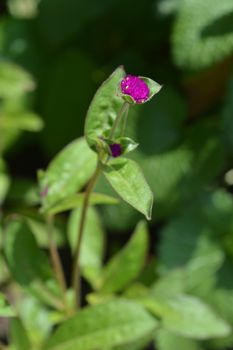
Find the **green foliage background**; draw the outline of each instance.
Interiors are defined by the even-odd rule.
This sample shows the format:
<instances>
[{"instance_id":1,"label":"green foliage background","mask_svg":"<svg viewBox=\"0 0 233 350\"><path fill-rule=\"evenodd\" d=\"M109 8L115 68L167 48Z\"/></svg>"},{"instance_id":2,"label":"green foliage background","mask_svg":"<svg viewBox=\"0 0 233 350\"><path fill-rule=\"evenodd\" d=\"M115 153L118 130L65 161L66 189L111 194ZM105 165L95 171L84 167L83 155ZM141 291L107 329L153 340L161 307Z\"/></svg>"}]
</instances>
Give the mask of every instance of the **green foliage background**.
<instances>
[{"instance_id":1,"label":"green foliage background","mask_svg":"<svg viewBox=\"0 0 233 350\"><path fill-rule=\"evenodd\" d=\"M140 144L130 157L140 164L156 198L152 218L149 224L150 240L150 250L146 272L138 279L145 287L155 283L153 290L154 295L168 295L173 301L165 306L163 310L187 310L177 319L171 317L172 313L162 313L164 326L155 335L155 346L160 350L186 350L227 349L233 346L233 331L220 333L225 321L233 327L233 109L233 0L149 0L145 1L119 0L9 0L1 6L0 25L0 202L4 214L21 213L25 216L40 246L48 247L41 216L37 211L38 195L36 180L37 169L47 167L53 156L67 144L83 134L85 116L94 92L116 67L123 64L127 73L149 77L163 85L163 89L150 103L131 109L126 133ZM127 204L121 202L116 205L103 205L98 208L103 222L96 224L95 212L90 212L90 227L103 225L107 232L107 256L109 257L122 246L142 216ZM56 236L58 245L65 250L67 243L64 233L67 222L67 215L58 215L56 222ZM82 274L95 286L99 282L92 278L101 262L90 260ZM10 277L1 253L0 258L0 283L4 290ZM38 313L38 306L29 300L25 300L24 324L27 329L33 306ZM104 178L100 178L95 191L109 195L114 194ZM73 225L77 226L77 213L73 211L68 223L68 232L72 240ZM221 323L212 327L214 316L203 306L202 301L221 316ZM158 315L158 306L146 298L140 302ZM106 267L106 278L121 286L122 281L112 278L111 264ZM41 309L40 319L60 318L56 315L48 315L48 310ZM37 326L31 324L31 338L40 342L40 334L36 336ZM12 339L17 339L17 334L22 326L16 322L13 326ZM16 345L16 349L28 349L27 338L24 345ZM95 238L88 237L86 251L92 256L88 242ZM51 325L43 324L45 334L49 333ZM143 349L143 340L140 345L132 346L132 350ZM128 291L130 298L136 298L133 291ZM202 313L208 316L202 325ZM207 329L203 336L200 328ZM200 310L200 314L195 314L195 308ZM104 254L102 246L97 248ZM106 350L110 349L106 340ZM0 234L0 252L2 246ZM96 298L90 295L89 300Z\"/></svg>"}]
</instances>

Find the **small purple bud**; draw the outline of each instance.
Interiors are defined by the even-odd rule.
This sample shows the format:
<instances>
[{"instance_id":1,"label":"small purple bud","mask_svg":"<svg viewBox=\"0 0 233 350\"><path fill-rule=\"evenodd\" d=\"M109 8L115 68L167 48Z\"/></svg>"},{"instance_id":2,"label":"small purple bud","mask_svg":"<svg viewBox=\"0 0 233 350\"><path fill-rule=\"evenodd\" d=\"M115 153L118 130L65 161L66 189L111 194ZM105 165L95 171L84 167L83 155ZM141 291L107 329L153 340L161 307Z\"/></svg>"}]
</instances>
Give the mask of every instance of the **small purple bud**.
<instances>
[{"instance_id":1,"label":"small purple bud","mask_svg":"<svg viewBox=\"0 0 233 350\"><path fill-rule=\"evenodd\" d=\"M110 145L110 148L112 157L114 157L115 158L120 156L122 152L121 147L121 145L116 143L117 144L114 144Z\"/></svg>"},{"instance_id":2,"label":"small purple bud","mask_svg":"<svg viewBox=\"0 0 233 350\"><path fill-rule=\"evenodd\" d=\"M46 187L40 192L40 197L43 198L47 195L48 191L48 186L44 186Z\"/></svg>"},{"instance_id":3,"label":"small purple bud","mask_svg":"<svg viewBox=\"0 0 233 350\"><path fill-rule=\"evenodd\" d=\"M121 89L122 93L131 96L135 102L136 103L138 104L146 102L146 100L148 100L150 93L150 91L148 85L140 78L136 76L128 75L126 75L124 79L121 82Z\"/></svg>"}]
</instances>

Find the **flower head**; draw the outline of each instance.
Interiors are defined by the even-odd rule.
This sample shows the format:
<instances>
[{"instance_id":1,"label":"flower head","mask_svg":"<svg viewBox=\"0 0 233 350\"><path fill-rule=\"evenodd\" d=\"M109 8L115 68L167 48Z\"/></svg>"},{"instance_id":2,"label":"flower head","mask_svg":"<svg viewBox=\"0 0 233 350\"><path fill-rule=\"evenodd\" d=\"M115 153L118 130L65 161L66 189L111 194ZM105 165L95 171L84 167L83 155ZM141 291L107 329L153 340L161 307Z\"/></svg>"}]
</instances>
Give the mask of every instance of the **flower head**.
<instances>
[{"instance_id":1,"label":"flower head","mask_svg":"<svg viewBox=\"0 0 233 350\"><path fill-rule=\"evenodd\" d=\"M139 77L131 75L126 75L124 79L121 82L121 91L124 95L128 95L138 104L146 102L148 99L150 94L150 90L148 86L144 81L144 80Z\"/></svg>"}]
</instances>

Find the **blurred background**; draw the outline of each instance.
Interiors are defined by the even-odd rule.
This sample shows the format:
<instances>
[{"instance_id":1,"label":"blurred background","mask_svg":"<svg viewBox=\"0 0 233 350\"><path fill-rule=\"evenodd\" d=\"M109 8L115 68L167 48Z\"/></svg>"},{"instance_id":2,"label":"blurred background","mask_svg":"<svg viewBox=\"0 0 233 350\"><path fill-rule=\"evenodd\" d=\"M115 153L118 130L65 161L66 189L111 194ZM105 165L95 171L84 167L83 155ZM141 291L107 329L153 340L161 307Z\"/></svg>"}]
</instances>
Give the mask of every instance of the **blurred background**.
<instances>
[{"instance_id":1,"label":"blurred background","mask_svg":"<svg viewBox=\"0 0 233 350\"><path fill-rule=\"evenodd\" d=\"M164 87L151 103L133 108L129 115L128 135L141 144L131 157L139 162L155 195L153 217L150 223L151 243L151 261L156 267L156 274L163 275L174 268L186 265L197 252L217 252L221 258L214 272L215 285L214 289L223 291L213 303L220 313L233 325L233 113L233 0L227 0L84 0L1 0L0 7L0 149L2 159L0 165L0 199L6 212L19 211L36 216L36 209L29 209L36 201L36 173L39 168L45 168L54 155L68 143L83 134L84 119L89 104L97 88L117 66L123 64L127 73L151 77ZM105 226L114 239L109 255L126 240L142 216L125 204L114 206L102 207L101 211ZM97 188L105 193L112 193L104 179L100 179ZM233 344L233 336L219 347L223 349ZM65 217L61 217L61 227L65 221ZM207 273L203 275L203 282L206 282Z\"/></svg>"}]
</instances>

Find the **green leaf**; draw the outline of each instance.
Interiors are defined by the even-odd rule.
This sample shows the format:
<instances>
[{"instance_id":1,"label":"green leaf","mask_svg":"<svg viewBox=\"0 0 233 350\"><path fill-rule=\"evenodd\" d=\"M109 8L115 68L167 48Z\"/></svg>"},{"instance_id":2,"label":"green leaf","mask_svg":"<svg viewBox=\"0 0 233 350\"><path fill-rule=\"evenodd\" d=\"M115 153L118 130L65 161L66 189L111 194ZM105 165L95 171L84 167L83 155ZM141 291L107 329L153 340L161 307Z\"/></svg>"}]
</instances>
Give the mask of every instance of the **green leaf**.
<instances>
[{"instance_id":1,"label":"green leaf","mask_svg":"<svg viewBox=\"0 0 233 350\"><path fill-rule=\"evenodd\" d=\"M0 97L5 98L11 97L15 97L24 93L25 92L33 90L35 86L31 76L28 73L18 66L14 64L2 61L0 63Z\"/></svg>"},{"instance_id":2,"label":"green leaf","mask_svg":"<svg viewBox=\"0 0 233 350\"><path fill-rule=\"evenodd\" d=\"M202 69L218 62L231 55L233 51L233 43L232 20L233 2L230 0L224 0L220 1L216 0L208 0L204 1L200 0L183 0L175 24L172 40L174 61L177 65L183 68L198 69Z\"/></svg>"},{"instance_id":3,"label":"green leaf","mask_svg":"<svg viewBox=\"0 0 233 350\"><path fill-rule=\"evenodd\" d=\"M161 329L157 334L155 343L156 349L161 350L172 350L176 349L185 350L201 350L203 349L200 344L196 341L192 339L190 339L177 335L166 330ZM192 322L192 320L189 321Z\"/></svg>"},{"instance_id":4,"label":"green leaf","mask_svg":"<svg viewBox=\"0 0 233 350\"><path fill-rule=\"evenodd\" d=\"M123 158L118 158L114 160L103 166L103 171L106 178L114 189L120 196L123 200L145 215L148 220L151 219L151 213L153 202L153 195L146 181L142 172L137 163L129 159Z\"/></svg>"},{"instance_id":5,"label":"green leaf","mask_svg":"<svg viewBox=\"0 0 233 350\"><path fill-rule=\"evenodd\" d=\"M8 192L10 185L10 178L4 173L0 173L0 205L2 204Z\"/></svg>"},{"instance_id":6,"label":"green leaf","mask_svg":"<svg viewBox=\"0 0 233 350\"><path fill-rule=\"evenodd\" d=\"M94 171L97 161L96 154L90 150L83 138L81 138L74 141L67 146L53 159L45 173L39 174L39 185L42 196L42 212L46 212L62 200L78 191L88 182Z\"/></svg>"},{"instance_id":7,"label":"green leaf","mask_svg":"<svg viewBox=\"0 0 233 350\"><path fill-rule=\"evenodd\" d=\"M1 126L4 130L4 132L6 132L13 129L20 130L24 130L34 132L40 131L43 127L43 122L41 118L37 115L34 113L26 111L19 111L19 112L12 114L7 114L3 116L3 120Z\"/></svg>"},{"instance_id":8,"label":"green leaf","mask_svg":"<svg viewBox=\"0 0 233 350\"><path fill-rule=\"evenodd\" d=\"M11 349L14 350L31 350L31 346L25 329L21 321L20 320L15 318L15 319L12 320L10 327L10 335Z\"/></svg>"},{"instance_id":9,"label":"green leaf","mask_svg":"<svg viewBox=\"0 0 233 350\"><path fill-rule=\"evenodd\" d=\"M45 350L88 350L99 349L123 345L138 339L153 331L157 327L157 322L141 307L134 303L117 300L111 302L86 308L82 310L75 316L69 320L65 321L58 329L45 346Z\"/></svg>"},{"instance_id":10,"label":"green leaf","mask_svg":"<svg viewBox=\"0 0 233 350\"><path fill-rule=\"evenodd\" d=\"M78 193L80 194L75 194L68 197L61 201L56 205L49 210L48 209L48 214L52 215L79 207L81 207L85 196L85 193ZM110 196L99 193L92 193L89 201L90 205L103 204L117 204L119 200L115 198Z\"/></svg>"},{"instance_id":11,"label":"green leaf","mask_svg":"<svg viewBox=\"0 0 233 350\"><path fill-rule=\"evenodd\" d=\"M104 136L104 137L108 138L111 128L123 103L122 97L117 96L117 87L123 78L125 74L123 67L118 67L112 74L101 86L97 91L90 105L87 115L85 126L85 136L89 145L92 149L96 150L96 144L98 143L98 139Z\"/></svg>"},{"instance_id":12,"label":"green leaf","mask_svg":"<svg viewBox=\"0 0 233 350\"><path fill-rule=\"evenodd\" d=\"M85 224L83 238L81 247L80 264L82 274L94 287L97 282L102 266L103 257L105 249L105 235L103 227L97 212L93 207L89 207L87 211L87 215ZM72 251L74 251L77 240L78 235L81 216L81 212L80 208L73 211L70 216L68 224L68 237L69 241Z\"/></svg>"},{"instance_id":13,"label":"green leaf","mask_svg":"<svg viewBox=\"0 0 233 350\"><path fill-rule=\"evenodd\" d=\"M37 300L33 297L28 294L25 298L21 299L17 306L19 316L23 323L26 331L28 335L30 342L33 346L30 347L33 349L43 349L43 343L48 337L56 321L54 317L55 313L53 310L48 310L45 305Z\"/></svg>"},{"instance_id":14,"label":"green leaf","mask_svg":"<svg viewBox=\"0 0 233 350\"><path fill-rule=\"evenodd\" d=\"M45 302L53 306L57 305L56 299L59 295L59 288L53 279L53 275L50 264L45 254L38 246L29 228L24 220L18 218L13 221L10 221L6 227L4 245L8 267L15 281L17 282L28 291Z\"/></svg>"},{"instance_id":15,"label":"green leaf","mask_svg":"<svg viewBox=\"0 0 233 350\"><path fill-rule=\"evenodd\" d=\"M152 299L144 300L144 305L157 316L161 317L162 321L162 326L167 330L178 335L202 340L214 337L223 337L231 333L231 328L228 323L215 313L209 306L199 299L195 297L186 295L179 295L171 298L159 299Z\"/></svg>"},{"instance_id":16,"label":"green leaf","mask_svg":"<svg viewBox=\"0 0 233 350\"><path fill-rule=\"evenodd\" d=\"M15 313L11 306L9 304L5 297L1 292L0 295L0 317L14 317L15 315Z\"/></svg>"},{"instance_id":17,"label":"green leaf","mask_svg":"<svg viewBox=\"0 0 233 350\"><path fill-rule=\"evenodd\" d=\"M102 280L101 291L110 293L120 291L136 278L139 274L144 266L148 250L148 233L147 228L145 222L140 222L137 226L131 238L124 248L117 254L111 258L104 269L102 276Z\"/></svg>"}]
</instances>

